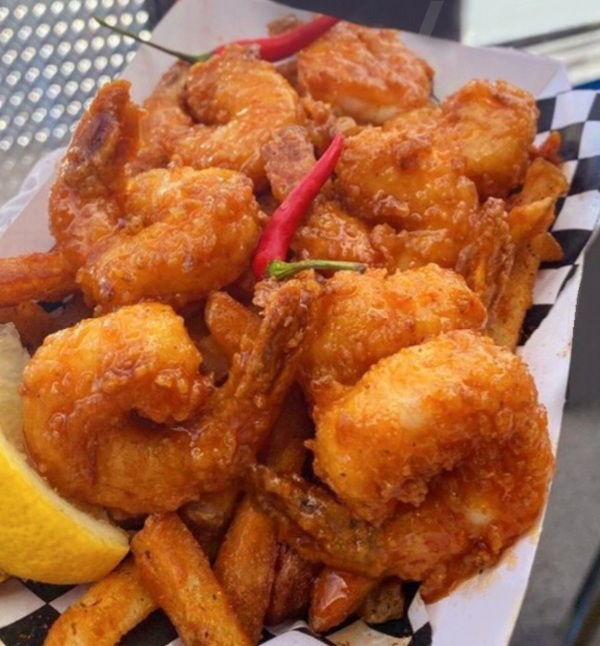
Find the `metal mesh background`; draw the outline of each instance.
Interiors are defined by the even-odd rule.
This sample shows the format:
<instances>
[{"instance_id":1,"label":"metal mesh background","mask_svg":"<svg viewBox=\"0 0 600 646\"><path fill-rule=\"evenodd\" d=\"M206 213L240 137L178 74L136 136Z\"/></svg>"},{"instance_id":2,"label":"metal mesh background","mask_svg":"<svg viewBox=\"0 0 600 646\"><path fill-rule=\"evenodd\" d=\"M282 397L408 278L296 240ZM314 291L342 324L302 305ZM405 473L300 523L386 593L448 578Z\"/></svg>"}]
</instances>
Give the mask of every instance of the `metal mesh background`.
<instances>
[{"instance_id":1,"label":"metal mesh background","mask_svg":"<svg viewBox=\"0 0 600 646\"><path fill-rule=\"evenodd\" d=\"M0 7L0 205L17 192L22 181L33 164L46 152L68 143L72 129L98 87L118 75L131 58L138 46L135 42L111 33L94 20L95 15L115 18L119 26L147 36L174 0L58 0L48 1L22 0L5 0Z\"/></svg>"}]
</instances>

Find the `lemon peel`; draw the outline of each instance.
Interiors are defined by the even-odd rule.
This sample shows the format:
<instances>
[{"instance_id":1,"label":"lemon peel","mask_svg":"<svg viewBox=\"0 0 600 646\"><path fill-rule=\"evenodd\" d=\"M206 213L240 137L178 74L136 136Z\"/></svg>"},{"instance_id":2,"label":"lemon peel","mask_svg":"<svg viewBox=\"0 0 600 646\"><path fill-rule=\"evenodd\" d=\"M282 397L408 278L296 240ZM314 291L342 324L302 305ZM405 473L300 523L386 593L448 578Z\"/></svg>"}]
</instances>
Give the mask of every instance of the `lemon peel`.
<instances>
[{"instance_id":1,"label":"lemon peel","mask_svg":"<svg viewBox=\"0 0 600 646\"><path fill-rule=\"evenodd\" d=\"M0 326L0 569L14 576L55 584L74 584L97 580L107 574L122 560L129 550L127 534L110 523L81 510L61 498L29 464L20 449L19 432L22 420L22 408L18 388L27 356L21 345L15 327L9 324Z\"/></svg>"}]
</instances>

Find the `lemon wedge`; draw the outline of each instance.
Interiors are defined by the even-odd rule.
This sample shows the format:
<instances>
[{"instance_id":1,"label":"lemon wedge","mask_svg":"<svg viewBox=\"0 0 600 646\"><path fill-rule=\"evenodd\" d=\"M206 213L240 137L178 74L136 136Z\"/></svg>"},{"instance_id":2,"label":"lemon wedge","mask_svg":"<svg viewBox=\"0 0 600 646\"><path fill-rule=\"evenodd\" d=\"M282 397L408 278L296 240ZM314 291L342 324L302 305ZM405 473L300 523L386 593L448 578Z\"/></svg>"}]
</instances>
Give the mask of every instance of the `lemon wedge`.
<instances>
[{"instance_id":1,"label":"lemon wedge","mask_svg":"<svg viewBox=\"0 0 600 646\"><path fill-rule=\"evenodd\" d=\"M28 358L13 325L0 325L0 569L12 575L42 582L60 584L76 584L100 579L114 568L123 558L129 550L127 534L104 520L81 510L61 498L28 463L23 451L23 442L20 432L22 424L22 405L18 390L22 372Z\"/></svg>"}]
</instances>

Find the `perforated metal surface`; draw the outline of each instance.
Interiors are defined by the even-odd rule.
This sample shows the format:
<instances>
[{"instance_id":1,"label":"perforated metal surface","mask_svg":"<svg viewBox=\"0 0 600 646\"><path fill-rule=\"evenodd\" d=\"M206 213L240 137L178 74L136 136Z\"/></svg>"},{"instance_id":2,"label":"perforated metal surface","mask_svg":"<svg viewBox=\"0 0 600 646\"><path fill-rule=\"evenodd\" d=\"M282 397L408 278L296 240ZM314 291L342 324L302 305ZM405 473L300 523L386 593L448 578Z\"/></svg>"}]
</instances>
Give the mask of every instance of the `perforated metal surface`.
<instances>
[{"instance_id":1,"label":"perforated metal surface","mask_svg":"<svg viewBox=\"0 0 600 646\"><path fill-rule=\"evenodd\" d=\"M67 144L72 130L91 98L102 84L117 76L133 55L138 45L130 39L124 39L102 27L94 19L95 15L115 18L118 25L146 36L172 2L166 0L57 0L46 2L9 0L0 6L0 204L16 193L23 179L31 167L45 152Z\"/></svg>"}]
</instances>

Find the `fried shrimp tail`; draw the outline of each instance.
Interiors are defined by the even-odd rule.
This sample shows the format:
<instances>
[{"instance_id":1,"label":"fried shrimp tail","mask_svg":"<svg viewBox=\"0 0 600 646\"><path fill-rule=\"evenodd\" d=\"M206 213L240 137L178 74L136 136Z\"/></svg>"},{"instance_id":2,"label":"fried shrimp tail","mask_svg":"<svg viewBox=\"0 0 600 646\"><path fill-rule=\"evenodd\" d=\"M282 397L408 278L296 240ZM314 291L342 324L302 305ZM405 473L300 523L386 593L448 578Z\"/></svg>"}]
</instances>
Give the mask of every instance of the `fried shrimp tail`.
<instances>
[{"instance_id":1,"label":"fried shrimp tail","mask_svg":"<svg viewBox=\"0 0 600 646\"><path fill-rule=\"evenodd\" d=\"M65 497L126 512L131 515L176 509L207 491L225 491L255 455L265 439L295 375L299 343L303 335L307 306L316 293L311 285L295 279L273 293L255 338L246 340L235 359L226 384L216 391L200 371L201 357L185 331L182 320L169 306L152 303L129 306L105 316L89 320L49 337L28 364L22 389L24 401L24 432L29 452L40 471Z\"/></svg>"}]
</instances>

